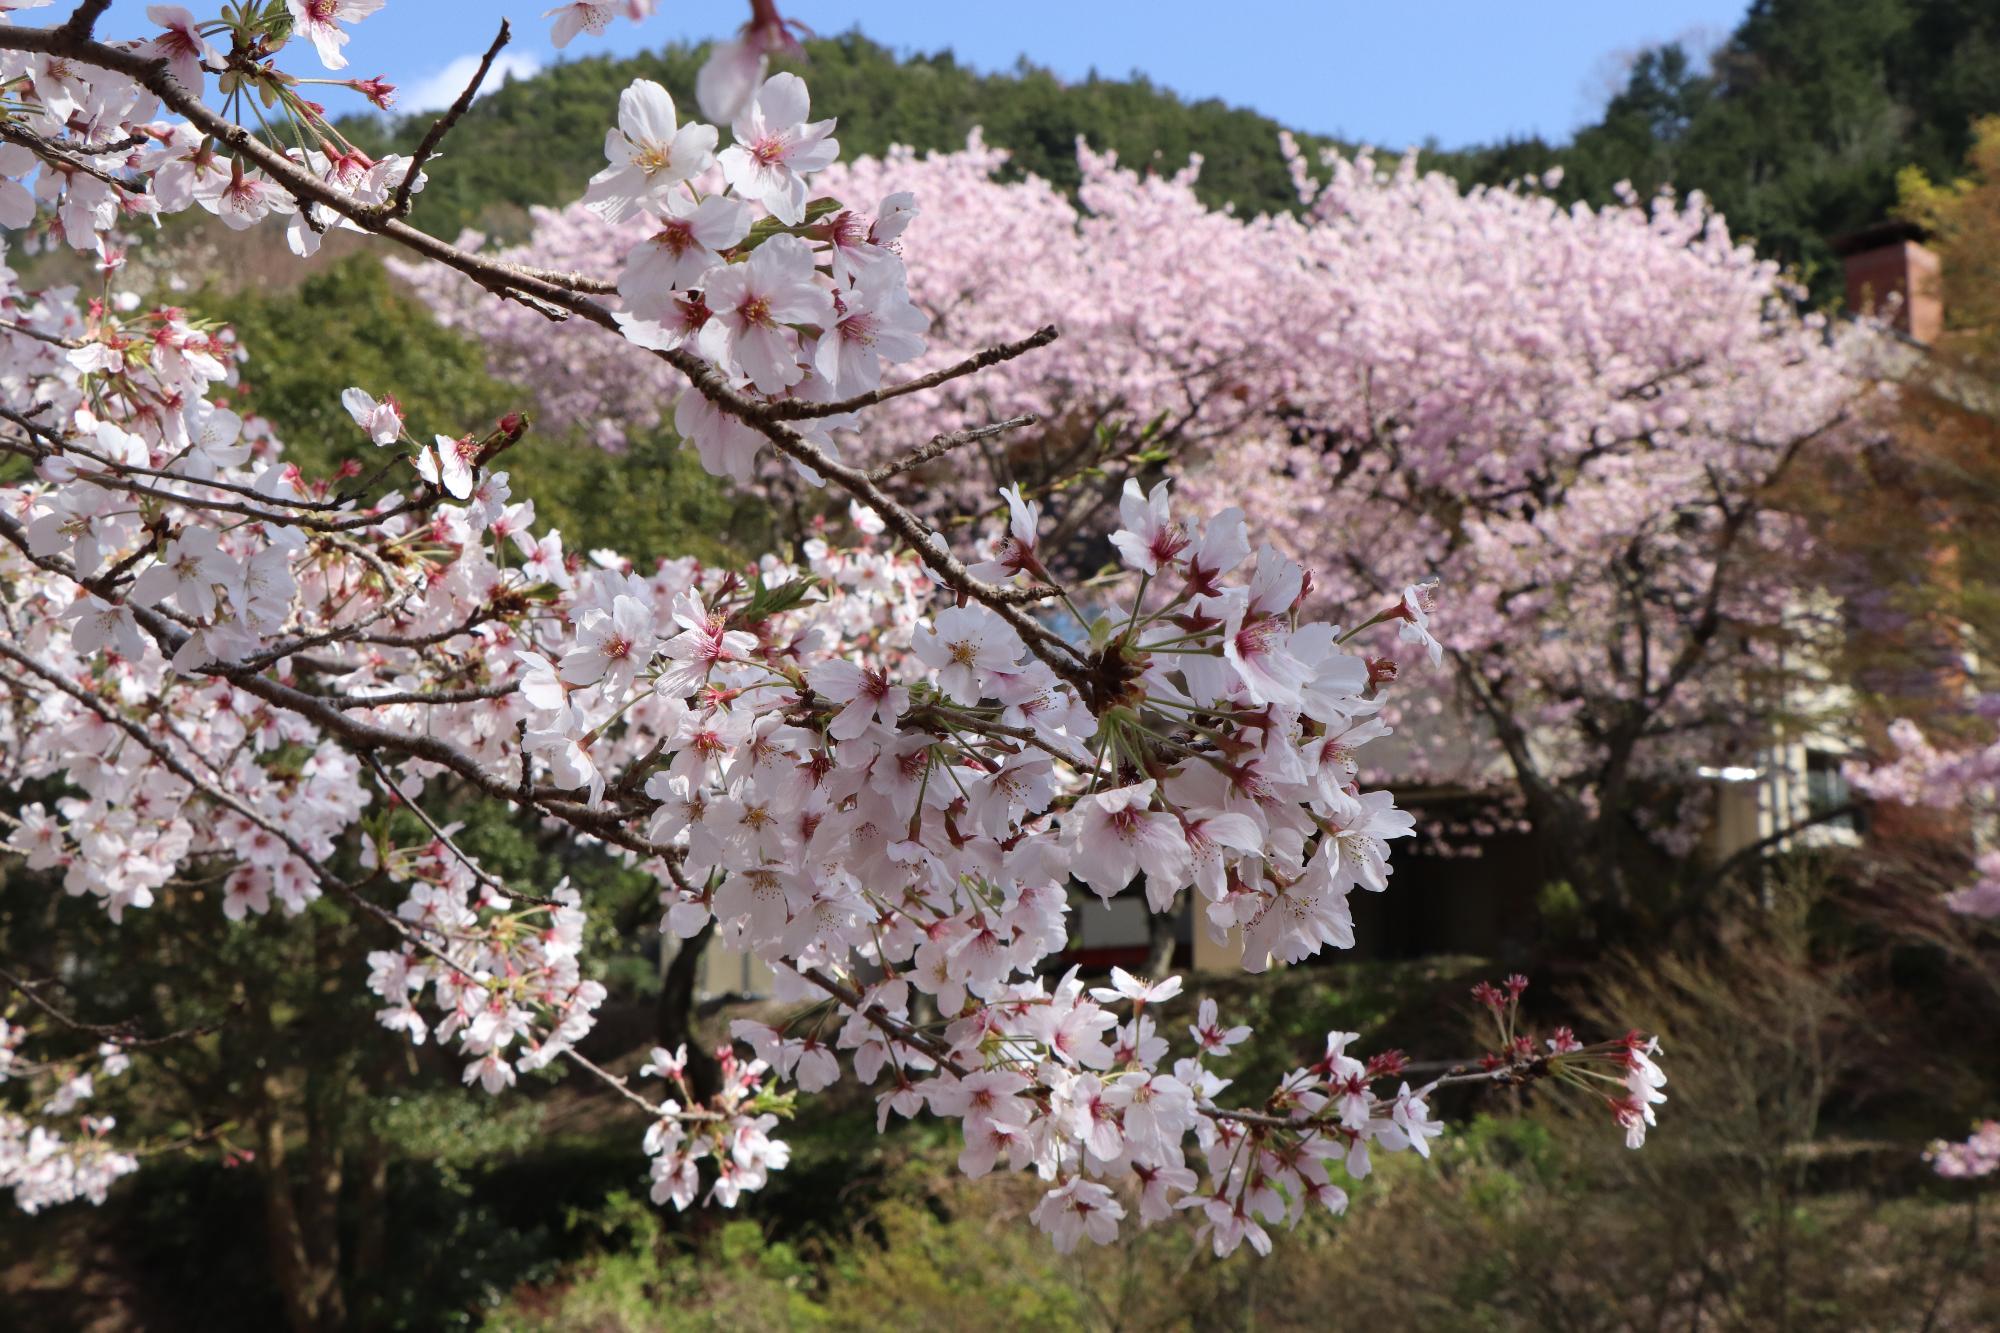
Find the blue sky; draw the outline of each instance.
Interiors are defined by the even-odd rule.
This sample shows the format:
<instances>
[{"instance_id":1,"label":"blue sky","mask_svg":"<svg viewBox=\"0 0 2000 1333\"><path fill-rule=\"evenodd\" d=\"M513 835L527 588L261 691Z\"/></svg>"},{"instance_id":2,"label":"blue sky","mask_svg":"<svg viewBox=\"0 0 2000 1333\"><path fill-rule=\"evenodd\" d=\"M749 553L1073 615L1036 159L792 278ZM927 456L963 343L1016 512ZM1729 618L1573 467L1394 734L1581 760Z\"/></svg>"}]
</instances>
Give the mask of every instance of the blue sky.
<instances>
[{"instance_id":1,"label":"blue sky","mask_svg":"<svg viewBox=\"0 0 2000 1333\"><path fill-rule=\"evenodd\" d=\"M1140 71L1188 97L1214 96L1259 110L1290 126L1395 147L1434 139L1447 147L1532 131L1559 138L1595 115L1628 54L1651 42L1681 37L1711 43L1729 32L1747 9L1747 0L1241 0L1220 6L1180 0L871 0L780 0L780 10L827 35L856 28L897 50L951 50L980 69L1009 68L1021 54L1065 77ZM514 23L511 58L524 70L558 58L540 14L554 0L392 0L381 12L354 27L351 74L383 74L422 101L426 87L439 102L455 92L504 15ZM740 22L748 6L723 0L662 0L659 13L641 25L618 19L603 37L580 36L568 53L632 52L673 40L721 36ZM121 35L144 28L145 0L119 0L100 30ZM219 0L183 1L200 16L215 11Z\"/></svg>"}]
</instances>

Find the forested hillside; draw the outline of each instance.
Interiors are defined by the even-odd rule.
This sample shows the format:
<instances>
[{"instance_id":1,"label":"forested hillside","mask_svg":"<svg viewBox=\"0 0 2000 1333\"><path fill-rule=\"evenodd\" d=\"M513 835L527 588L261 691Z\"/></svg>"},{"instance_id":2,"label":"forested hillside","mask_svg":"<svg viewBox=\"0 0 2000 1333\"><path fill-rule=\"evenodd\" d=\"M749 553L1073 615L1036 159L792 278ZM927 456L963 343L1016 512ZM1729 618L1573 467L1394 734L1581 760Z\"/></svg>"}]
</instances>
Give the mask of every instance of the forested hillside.
<instances>
[{"instance_id":1,"label":"forested hillside","mask_svg":"<svg viewBox=\"0 0 2000 1333\"><path fill-rule=\"evenodd\" d=\"M1896 171L1913 163L1934 177L1954 176L1972 143L1972 120L2000 109L2000 5L1990 0L1757 0L1744 22L1703 67L1673 43L1642 53L1600 119L1562 146L1531 139L1443 156L1440 164L1464 178L1493 182L1563 164L1563 196L1599 201L1624 179L1646 194L1668 183L1706 192L1740 235L1754 237L1764 252L1802 267L1820 295L1838 294L1837 267L1827 239L1883 219L1896 203Z\"/></svg>"},{"instance_id":2,"label":"forested hillside","mask_svg":"<svg viewBox=\"0 0 2000 1333\"><path fill-rule=\"evenodd\" d=\"M960 65L949 52L903 58L857 33L806 43L814 105L838 116L843 156L877 154L897 143L924 150L962 147L969 130L983 126L988 141L1012 150L1016 169L1070 188L1079 181L1074 149L1079 136L1136 164L1154 159L1178 169L1192 152L1205 155L1201 192L1212 205L1231 200L1249 212L1288 207L1296 198L1277 148L1278 122L1213 99L1190 103L1142 78L1115 80L1094 77L1071 85L1024 61L1008 74L982 74ZM437 162L423 202L426 226L450 235L461 224L506 230L525 205L562 202L580 195L603 137L606 111L634 78L657 79L688 107L705 48L674 47L628 59L592 58L564 62L485 96L452 134L450 159ZM409 151L430 125L430 117L412 115L389 127L362 126L373 143Z\"/></svg>"},{"instance_id":3,"label":"forested hillside","mask_svg":"<svg viewBox=\"0 0 2000 1333\"><path fill-rule=\"evenodd\" d=\"M1971 120L2000 109L2000 5L1988 0L1758 0L1737 32L1705 63L1674 43L1641 53L1601 118L1564 145L1533 139L1434 152L1428 161L1467 182L1497 182L1563 165L1562 198L1602 202L1625 180L1645 195L1668 183L1709 194L1739 234L1754 237L1767 254L1801 266L1824 298L1838 294L1827 238L1881 219L1894 204L1896 171L1914 163L1934 176L1950 176L1970 145ZM1070 84L1024 60L1008 73L976 73L945 52L901 58L857 32L806 44L815 100L838 113L845 154L877 153L897 142L921 149L958 147L973 126L1013 153L1015 168L1070 187L1078 181L1073 149L1078 136L1135 164L1153 160L1177 169L1191 152L1204 155L1201 195L1252 212L1290 207L1295 199L1277 149L1278 122L1211 99L1191 103L1145 80L1096 77ZM632 78L655 78L687 98L702 51L671 46L655 55L570 60L487 95L454 133L450 155L436 164L422 212L425 225L446 235L472 224L503 234L518 234L525 205L565 201L581 193L608 108ZM412 115L393 124L356 127L367 142L410 150L430 120ZM1301 135L1310 148L1331 141Z\"/></svg>"}]
</instances>

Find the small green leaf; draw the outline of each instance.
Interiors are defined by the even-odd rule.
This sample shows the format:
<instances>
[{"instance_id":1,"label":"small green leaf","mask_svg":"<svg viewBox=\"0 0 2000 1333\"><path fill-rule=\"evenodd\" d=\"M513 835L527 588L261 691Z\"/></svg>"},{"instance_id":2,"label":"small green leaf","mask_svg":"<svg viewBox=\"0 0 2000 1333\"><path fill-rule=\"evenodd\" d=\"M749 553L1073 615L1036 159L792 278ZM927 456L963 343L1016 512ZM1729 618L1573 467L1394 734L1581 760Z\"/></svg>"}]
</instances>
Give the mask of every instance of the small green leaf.
<instances>
[{"instance_id":1,"label":"small green leaf","mask_svg":"<svg viewBox=\"0 0 2000 1333\"><path fill-rule=\"evenodd\" d=\"M756 582L753 594L747 603L732 613L728 620L731 625L749 624L764 620L794 609L805 603L818 584L817 578L808 576L773 587L766 586L760 577Z\"/></svg>"}]
</instances>

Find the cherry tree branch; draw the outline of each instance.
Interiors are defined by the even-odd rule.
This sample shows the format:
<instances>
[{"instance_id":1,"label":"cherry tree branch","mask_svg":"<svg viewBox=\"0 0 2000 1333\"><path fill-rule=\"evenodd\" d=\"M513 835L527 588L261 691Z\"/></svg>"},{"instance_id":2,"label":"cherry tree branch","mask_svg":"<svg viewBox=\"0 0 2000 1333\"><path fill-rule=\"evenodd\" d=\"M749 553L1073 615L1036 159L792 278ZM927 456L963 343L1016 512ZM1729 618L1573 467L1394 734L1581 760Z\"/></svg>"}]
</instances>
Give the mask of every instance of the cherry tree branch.
<instances>
[{"instance_id":1,"label":"cherry tree branch","mask_svg":"<svg viewBox=\"0 0 2000 1333\"><path fill-rule=\"evenodd\" d=\"M95 1023L78 1019L44 998L38 991L49 982L30 980L0 965L0 980L24 997L30 1004L65 1028L111 1041L124 1051L167 1045L194 1039L218 1031L230 1021L226 1018L220 1018L157 1035L140 1035L136 1019L115 1023ZM232 1010L242 1008L243 1001L239 1000L231 1005Z\"/></svg>"},{"instance_id":2,"label":"cherry tree branch","mask_svg":"<svg viewBox=\"0 0 2000 1333\"><path fill-rule=\"evenodd\" d=\"M0 139L24 147L61 170L78 172L125 193L129 186L106 171L85 160L84 151L44 137L13 120L0 118Z\"/></svg>"},{"instance_id":3,"label":"cherry tree branch","mask_svg":"<svg viewBox=\"0 0 2000 1333\"><path fill-rule=\"evenodd\" d=\"M1056 326L1048 325L1022 339L984 349L950 366L910 380L888 385L840 400L823 403L793 400L770 404L765 409L770 420L781 421L823 418L855 411L913 393L929 389L1018 357L1055 341L1060 336Z\"/></svg>"},{"instance_id":4,"label":"cherry tree branch","mask_svg":"<svg viewBox=\"0 0 2000 1333\"><path fill-rule=\"evenodd\" d=\"M410 734L360 721L331 701L240 666L213 664L200 668L205 674L221 677L243 691L315 723L322 731L357 753L388 751L438 763L489 796L518 804L523 795L517 786L497 777L457 747L429 734ZM607 842L649 855L671 854L675 849L630 832L620 811L579 803L558 789L535 787L525 797L533 806ZM0 512L0 534L37 567L60 575L101 596L116 595L102 580L80 576L66 559L34 556L18 521ZM189 635L158 610L127 604L135 620L172 657L186 641ZM0 639L0 655L32 663ZM35 663L36 674L45 674L61 687L69 684ZM136 733L134 724L117 719Z\"/></svg>"},{"instance_id":5,"label":"cherry tree branch","mask_svg":"<svg viewBox=\"0 0 2000 1333\"><path fill-rule=\"evenodd\" d=\"M11 320L0 320L0 330L39 341L49 345L68 350L75 350L87 345L80 340L45 333ZM0 412L0 414L11 420L17 419L12 412Z\"/></svg>"},{"instance_id":6,"label":"cherry tree branch","mask_svg":"<svg viewBox=\"0 0 2000 1333\"><path fill-rule=\"evenodd\" d=\"M985 426L938 434L924 445L896 459L878 466L866 474L869 480L878 483L915 469L967 444L1018 429L1035 425L1040 419L1032 414L1024 414Z\"/></svg>"},{"instance_id":7,"label":"cherry tree branch","mask_svg":"<svg viewBox=\"0 0 2000 1333\"><path fill-rule=\"evenodd\" d=\"M93 32L96 22L111 6L113 0L84 0L58 30L73 39L88 39Z\"/></svg>"},{"instance_id":8,"label":"cherry tree branch","mask_svg":"<svg viewBox=\"0 0 2000 1333\"><path fill-rule=\"evenodd\" d=\"M835 483L878 514L949 587L983 604L1006 621L1041 660L1090 699L1096 692L1082 652L1020 610L1011 591L980 581L915 514L883 492L864 470L841 463L784 425L785 421L829 416L929 388L1045 346L1058 336L1049 325L1026 338L983 351L949 368L833 404L776 403L753 398L732 387L709 363L679 347L654 353L688 378L697 391L765 436L780 452ZM609 307L535 272L467 252L354 199L275 150L240 125L220 116L178 82L164 61L52 29L0 27L0 48L58 55L132 77L197 127L252 163L301 203L318 203L362 227L465 276L497 295L519 298L578 316L623 338Z\"/></svg>"},{"instance_id":9,"label":"cherry tree branch","mask_svg":"<svg viewBox=\"0 0 2000 1333\"><path fill-rule=\"evenodd\" d=\"M69 440L59 448L42 447L26 441L0 436L0 448L38 463L69 452L103 465L108 470L88 476L90 484L210 512L227 513L256 522L298 527L321 533L351 533L405 514L432 507L439 497L434 489L386 510L354 513L335 520L307 512L291 512L265 507L270 504L289 506L296 503L227 483L192 480L182 475L123 463ZM177 480L189 486L211 487L229 493L254 496L267 503L260 505L214 496L206 497L187 494L163 485L133 479L125 473ZM18 414L0 407L0 418L24 427L30 424ZM299 502L300 510L327 509L325 502Z\"/></svg>"},{"instance_id":10,"label":"cherry tree branch","mask_svg":"<svg viewBox=\"0 0 2000 1333\"><path fill-rule=\"evenodd\" d=\"M500 51L510 40L511 30L509 22L503 18L495 38L484 54L469 82L447 110L435 120L412 155L409 165L383 215L400 219L409 213L415 184L424 166L434 155L444 139L469 109Z\"/></svg>"},{"instance_id":11,"label":"cherry tree branch","mask_svg":"<svg viewBox=\"0 0 2000 1333\"><path fill-rule=\"evenodd\" d=\"M881 1006L823 970L789 963L793 971L894 1039L929 1055L947 1072L961 1079L973 1072L952 1057L949 1043L887 1013ZM1486 1070L1475 1071L1462 1064L1452 1066L1448 1072L1426 1085L1426 1091L1440 1087L1469 1084L1519 1085L1548 1076L1551 1070L1549 1057L1538 1056ZM1256 1128L1300 1132L1338 1131L1341 1127L1336 1113L1294 1117L1263 1111L1197 1106L1196 1111L1207 1119L1239 1123Z\"/></svg>"},{"instance_id":12,"label":"cherry tree branch","mask_svg":"<svg viewBox=\"0 0 2000 1333\"><path fill-rule=\"evenodd\" d=\"M190 786L279 840L324 888L330 889L385 924L398 935L482 987L486 984L390 911L360 893L359 887L335 875L281 826L257 813L185 766L136 724L114 712L102 701L0 640L0 656L19 664L126 733ZM628 1084L567 1045L561 1055L655 1117L662 1115L661 1108L630 1089ZM68 1019L12 974L0 968L0 980L6 980L39 1007L69 1026L99 1032L110 1031ZM142 1039L122 1044L143 1045L176 1040L214 1030L218 1024L156 1039ZM674 1117L691 1121L720 1119L718 1113L697 1108L685 1108ZM477 874L490 881L419 811L419 817ZM370 766L387 780L371 756L367 756Z\"/></svg>"}]
</instances>

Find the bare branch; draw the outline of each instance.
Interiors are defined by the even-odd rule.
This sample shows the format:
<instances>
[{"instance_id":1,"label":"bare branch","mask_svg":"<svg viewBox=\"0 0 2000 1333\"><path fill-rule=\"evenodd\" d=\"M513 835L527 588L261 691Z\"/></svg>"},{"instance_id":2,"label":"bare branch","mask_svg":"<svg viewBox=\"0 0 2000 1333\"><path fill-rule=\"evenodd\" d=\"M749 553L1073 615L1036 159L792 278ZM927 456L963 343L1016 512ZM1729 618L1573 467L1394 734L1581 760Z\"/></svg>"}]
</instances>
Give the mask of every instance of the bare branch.
<instances>
[{"instance_id":1,"label":"bare branch","mask_svg":"<svg viewBox=\"0 0 2000 1333\"><path fill-rule=\"evenodd\" d=\"M386 209L387 216L401 218L409 213L416 180L445 137L468 110L500 51L510 40L510 24L504 17L495 38L485 53L470 81L443 115L434 121L412 156L410 164Z\"/></svg>"},{"instance_id":2,"label":"bare branch","mask_svg":"<svg viewBox=\"0 0 2000 1333\"><path fill-rule=\"evenodd\" d=\"M0 118L0 139L28 149L58 169L75 171L89 176L121 192L128 191L128 184L85 160L84 154L94 150L74 147L42 136L13 120Z\"/></svg>"},{"instance_id":3,"label":"bare branch","mask_svg":"<svg viewBox=\"0 0 2000 1333\"><path fill-rule=\"evenodd\" d=\"M78 349L85 345L81 340L60 337L39 331L14 321L0 320L0 330L40 341L50 345L69 350ZM9 413L10 418L14 415Z\"/></svg>"},{"instance_id":4,"label":"bare branch","mask_svg":"<svg viewBox=\"0 0 2000 1333\"><path fill-rule=\"evenodd\" d=\"M185 1041L217 1031L227 1023L228 1019L217 1019L163 1034L141 1036L135 1019L109 1024L87 1022L76 1018L44 998L38 991L48 982L29 980L4 967L0 967L0 980L20 994L33 1006L65 1028L102 1038L127 1051ZM240 1008L242 1003L239 999L231 1008Z\"/></svg>"},{"instance_id":5,"label":"bare branch","mask_svg":"<svg viewBox=\"0 0 2000 1333\"><path fill-rule=\"evenodd\" d=\"M914 379L876 389L843 400L821 403L793 400L771 405L767 408L769 419L776 421L823 418L854 411L912 393L923 391L1015 358L1052 343L1060 336L1055 325L1049 325L1022 339L987 348L953 365Z\"/></svg>"},{"instance_id":6,"label":"bare branch","mask_svg":"<svg viewBox=\"0 0 2000 1333\"><path fill-rule=\"evenodd\" d=\"M111 6L112 0L84 0L58 31L72 39L87 39L92 35L96 22Z\"/></svg>"},{"instance_id":7,"label":"bare branch","mask_svg":"<svg viewBox=\"0 0 2000 1333\"><path fill-rule=\"evenodd\" d=\"M936 435L926 444L895 460L878 466L866 473L870 481L879 483L924 465L964 445L1013 430L1037 424L1040 419L1032 414L1024 414L985 426Z\"/></svg>"}]
</instances>

